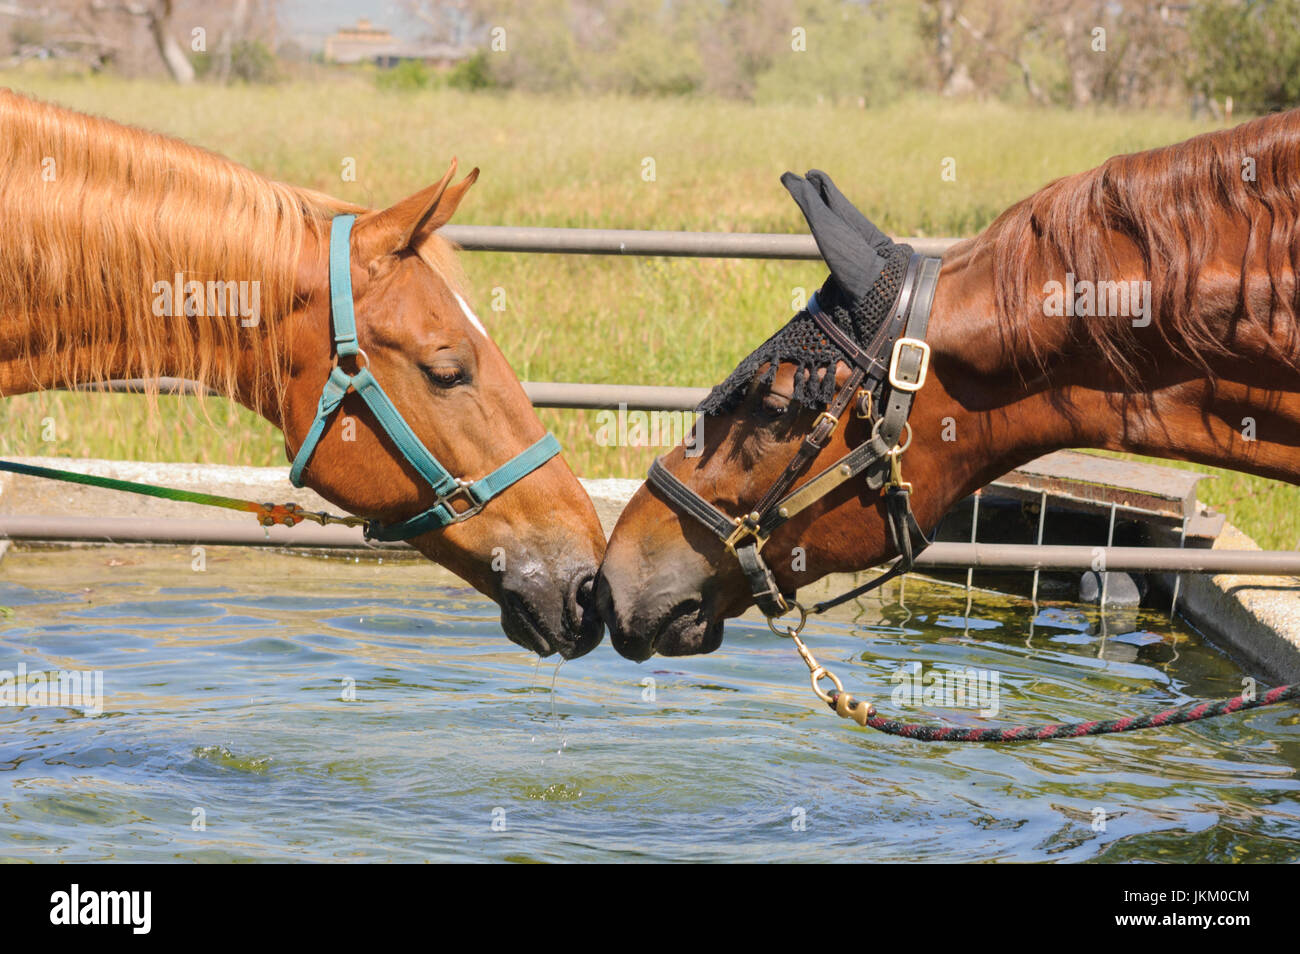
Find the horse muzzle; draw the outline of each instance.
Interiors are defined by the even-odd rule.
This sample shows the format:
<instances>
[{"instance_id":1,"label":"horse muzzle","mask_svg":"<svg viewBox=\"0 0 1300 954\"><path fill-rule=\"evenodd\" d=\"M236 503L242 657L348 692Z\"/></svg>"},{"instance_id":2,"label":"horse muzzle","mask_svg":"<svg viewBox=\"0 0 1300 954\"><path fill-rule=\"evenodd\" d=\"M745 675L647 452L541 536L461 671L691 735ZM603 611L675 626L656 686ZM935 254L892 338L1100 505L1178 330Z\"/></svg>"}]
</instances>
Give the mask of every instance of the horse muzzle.
<instances>
[{"instance_id":1,"label":"horse muzzle","mask_svg":"<svg viewBox=\"0 0 1300 954\"><path fill-rule=\"evenodd\" d=\"M671 656L693 655L712 652L722 644L723 622L714 614L710 599L698 595L677 599L654 588L632 587L623 584L618 573L606 564L596 581L596 602L600 613L609 629L613 647L626 658L641 662L656 654Z\"/></svg>"},{"instance_id":2,"label":"horse muzzle","mask_svg":"<svg viewBox=\"0 0 1300 954\"><path fill-rule=\"evenodd\" d=\"M604 622L596 607L595 596L596 567L583 567L575 570L559 581L534 569L506 576L502 581L498 601L502 608L502 628L511 641L543 657L558 653L565 659L577 658L591 651L600 643L604 632Z\"/></svg>"}]
</instances>

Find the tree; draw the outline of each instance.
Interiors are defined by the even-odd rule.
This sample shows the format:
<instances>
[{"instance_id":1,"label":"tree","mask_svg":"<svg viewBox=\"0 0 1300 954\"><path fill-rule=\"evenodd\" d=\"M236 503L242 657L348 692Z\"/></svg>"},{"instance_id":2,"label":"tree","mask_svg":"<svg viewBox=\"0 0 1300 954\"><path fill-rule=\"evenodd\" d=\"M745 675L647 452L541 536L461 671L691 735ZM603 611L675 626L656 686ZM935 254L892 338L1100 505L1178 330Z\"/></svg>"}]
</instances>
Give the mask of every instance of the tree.
<instances>
[{"instance_id":1,"label":"tree","mask_svg":"<svg viewBox=\"0 0 1300 954\"><path fill-rule=\"evenodd\" d=\"M1189 77L1190 88L1212 99L1231 96L1238 106L1250 111L1263 112L1294 107L1300 100L1300 0L1260 0L1248 3L1209 0L1192 11L1188 25L1193 62Z\"/></svg>"},{"instance_id":2,"label":"tree","mask_svg":"<svg viewBox=\"0 0 1300 954\"><path fill-rule=\"evenodd\" d=\"M935 52L938 69L941 95L949 97L969 95L976 89L966 64L957 58L954 47L955 34L957 30L958 0L939 0L931 4L934 9L935 18L934 35Z\"/></svg>"},{"instance_id":3,"label":"tree","mask_svg":"<svg viewBox=\"0 0 1300 954\"><path fill-rule=\"evenodd\" d=\"M174 10L174 0L91 0L91 9L96 12L109 12L122 13L141 19L145 22L164 65L174 81L183 85L192 83L195 78L195 68L176 39L172 29Z\"/></svg>"},{"instance_id":4,"label":"tree","mask_svg":"<svg viewBox=\"0 0 1300 954\"><path fill-rule=\"evenodd\" d=\"M1031 7L1031 16L1026 17L1021 9L1008 9L997 3L988 6L984 23L978 27L964 12L954 12L953 19L976 43L984 56L1003 61L1013 67L1020 74L1025 90L1033 102L1040 104L1046 103L1048 99L1036 77L1026 52L1026 46L1035 46L1041 43L1040 22Z\"/></svg>"}]
</instances>

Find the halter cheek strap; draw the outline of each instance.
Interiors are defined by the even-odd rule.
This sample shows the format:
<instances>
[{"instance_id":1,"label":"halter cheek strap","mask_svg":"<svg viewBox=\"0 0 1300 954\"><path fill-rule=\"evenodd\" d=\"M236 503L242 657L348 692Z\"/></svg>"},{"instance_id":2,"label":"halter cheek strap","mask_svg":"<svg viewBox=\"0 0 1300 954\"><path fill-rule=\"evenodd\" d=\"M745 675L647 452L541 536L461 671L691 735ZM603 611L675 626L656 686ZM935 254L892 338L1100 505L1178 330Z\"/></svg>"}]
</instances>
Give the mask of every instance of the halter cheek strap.
<instances>
[{"instance_id":1,"label":"halter cheek strap","mask_svg":"<svg viewBox=\"0 0 1300 954\"><path fill-rule=\"evenodd\" d=\"M456 477L424 446L370 371L367 358L358 345L350 270L350 234L355 215L339 215L332 220L329 267L332 326L336 362L322 390L316 416L294 459L289 477L295 486L303 486L303 474L324 433L349 391L357 393L403 456L438 495L432 507L414 516L397 522L368 521L365 528L366 538L380 541L403 540L462 521L478 513L488 501L557 455L561 448L554 435L549 434L489 474L473 482ZM354 375L344 371L339 362L359 357L367 361ZM464 509L456 509L455 499L460 498Z\"/></svg>"}]
</instances>

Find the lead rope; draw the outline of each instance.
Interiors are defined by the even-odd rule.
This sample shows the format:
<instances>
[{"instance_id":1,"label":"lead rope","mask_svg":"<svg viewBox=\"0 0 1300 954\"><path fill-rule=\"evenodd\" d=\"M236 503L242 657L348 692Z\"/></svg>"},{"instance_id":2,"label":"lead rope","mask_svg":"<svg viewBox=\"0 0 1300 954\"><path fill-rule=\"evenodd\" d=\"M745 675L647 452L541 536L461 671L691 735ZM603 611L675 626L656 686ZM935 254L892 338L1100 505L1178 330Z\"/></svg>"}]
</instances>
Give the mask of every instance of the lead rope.
<instances>
[{"instance_id":1,"label":"lead rope","mask_svg":"<svg viewBox=\"0 0 1300 954\"><path fill-rule=\"evenodd\" d=\"M1032 726L1022 725L1004 728L963 728L934 723L909 723L881 717L871 703L857 699L845 691L839 678L818 662L800 636L809 613L796 601L791 608L800 614L796 624L779 627L775 618L768 618L769 628L777 635L791 639L810 672L813 692L839 716L890 735L900 736L920 741L979 742L1018 742L1112 734L1191 722L1300 699L1300 683L1276 687L1257 697L1237 696L1217 701L1200 701L1166 709L1150 715L1077 723L1049 723ZM835 687L826 691L820 684L825 678Z\"/></svg>"},{"instance_id":2,"label":"lead rope","mask_svg":"<svg viewBox=\"0 0 1300 954\"><path fill-rule=\"evenodd\" d=\"M170 500L225 508L253 514L264 528L282 524L288 528L307 521L325 525L363 526L367 522L363 517L334 515L323 511L309 511L295 503L276 504L260 502L119 479L7 461L0 461L0 470L23 475L91 486Z\"/></svg>"}]
</instances>

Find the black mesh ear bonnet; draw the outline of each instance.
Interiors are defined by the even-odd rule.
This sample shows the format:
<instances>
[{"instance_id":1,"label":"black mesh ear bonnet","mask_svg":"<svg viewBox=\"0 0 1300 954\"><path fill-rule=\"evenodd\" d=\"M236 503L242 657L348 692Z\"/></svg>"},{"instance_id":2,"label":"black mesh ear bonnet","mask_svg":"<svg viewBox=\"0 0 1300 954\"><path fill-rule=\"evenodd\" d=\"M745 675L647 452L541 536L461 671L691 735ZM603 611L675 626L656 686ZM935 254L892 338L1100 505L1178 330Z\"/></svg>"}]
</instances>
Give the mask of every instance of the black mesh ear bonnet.
<instances>
[{"instance_id":1,"label":"black mesh ear bonnet","mask_svg":"<svg viewBox=\"0 0 1300 954\"><path fill-rule=\"evenodd\" d=\"M899 294L912 247L894 243L848 202L825 173L813 169L804 178L787 172L781 180L801 209L831 273L816 296L821 309L858 344L865 348L891 311ZM792 401L810 409L823 410L834 396L834 366L846 356L818 328L805 309L745 359L697 408L698 413L709 415L724 413L736 407L762 368L760 383L770 382L782 362L797 365Z\"/></svg>"}]
</instances>

